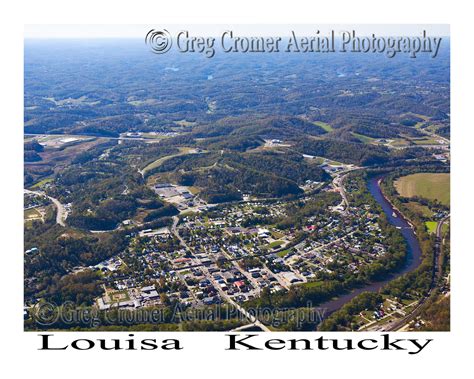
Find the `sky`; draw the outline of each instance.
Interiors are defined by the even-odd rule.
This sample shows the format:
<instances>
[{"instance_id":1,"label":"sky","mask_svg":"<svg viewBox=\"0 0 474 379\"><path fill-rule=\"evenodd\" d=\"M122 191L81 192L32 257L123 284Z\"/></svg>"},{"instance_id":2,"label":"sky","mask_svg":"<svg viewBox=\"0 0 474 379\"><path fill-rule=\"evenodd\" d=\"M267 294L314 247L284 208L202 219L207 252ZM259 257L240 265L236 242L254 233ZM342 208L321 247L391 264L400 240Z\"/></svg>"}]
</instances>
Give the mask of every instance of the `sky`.
<instances>
[{"instance_id":1,"label":"sky","mask_svg":"<svg viewBox=\"0 0 474 379\"><path fill-rule=\"evenodd\" d=\"M344 30L355 30L359 36L370 35L374 33L378 36L419 36L424 29L432 36L449 36L449 25L444 24L432 25L417 24L387 25L366 24L362 25L328 25L322 24L304 25L209 25L111 25L25 25L24 33L25 39L78 39L113 38L144 38L149 29L168 29L172 35L176 32L183 30L188 30L196 35L205 36L217 36L228 30L232 30L242 36L287 36L292 29L298 34L312 36L319 29L322 35L328 33L331 29L337 33Z\"/></svg>"}]
</instances>

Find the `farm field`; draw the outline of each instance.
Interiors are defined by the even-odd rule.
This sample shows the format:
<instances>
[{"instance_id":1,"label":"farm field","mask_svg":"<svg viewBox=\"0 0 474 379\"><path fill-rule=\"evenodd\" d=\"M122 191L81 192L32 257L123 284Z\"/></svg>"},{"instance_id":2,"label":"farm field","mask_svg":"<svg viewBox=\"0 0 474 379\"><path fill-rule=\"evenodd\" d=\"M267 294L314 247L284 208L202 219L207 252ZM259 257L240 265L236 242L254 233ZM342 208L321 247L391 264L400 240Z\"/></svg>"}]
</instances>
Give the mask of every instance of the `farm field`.
<instances>
[{"instance_id":1,"label":"farm field","mask_svg":"<svg viewBox=\"0 0 474 379\"><path fill-rule=\"evenodd\" d=\"M413 197L417 196L432 200L437 200L445 205L449 205L450 201L450 174L446 173L418 173L399 178L395 183L395 186L399 194L405 197Z\"/></svg>"}]
</instances>

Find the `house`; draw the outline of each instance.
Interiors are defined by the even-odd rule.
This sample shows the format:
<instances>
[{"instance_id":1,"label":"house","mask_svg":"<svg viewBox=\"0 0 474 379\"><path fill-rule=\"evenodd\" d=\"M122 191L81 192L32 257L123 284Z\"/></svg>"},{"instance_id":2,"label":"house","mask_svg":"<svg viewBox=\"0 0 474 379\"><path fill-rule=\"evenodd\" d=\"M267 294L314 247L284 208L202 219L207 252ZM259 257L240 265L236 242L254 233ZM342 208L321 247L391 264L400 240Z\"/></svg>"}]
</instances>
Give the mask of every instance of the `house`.
<instances>
[{"instance_id":1,"label":"house","mask_svg":"<svg viewBox=\"0 0 474 379\"><path fill-rule=\"evenodd\" d=\"M170 183L156 183L154 187L158 189L159 188L166 188L174 186Z\"/></svg>"},{"instance_id":2,"label":"house","mask_svg":"<svg viewBox=\"0 0 474 379\"><path fill-rule=\"evenodd\" d=\"M202 300L205 305L209 305L214 304L215 300L213 297L207 297Z\"/></svg>"},{"instance_id":3,"label":"house","mask_svg":"<svg viewBox=\"0 0 474 379\"><path fill-rule=\"evenodd\" d=\"M259 229L258 232L258 237L261 238L266 238L270 236L270 234L269 230L265 229Z\"/></svg>"},{"instance_id":4,"label":"house","mask_svg":"<svg viewBox=\"0 0 474 379\"><path fill-rule=\"evenodd\" d=\"M203 258L205 259L201 259L201 263L206 266L210 265L213 262L208 258Z\"/></svg>"},{"instance_id":5,"label":"house","mask_svg":"<svg viewBox=\"0 0 474 379\"><path fill-rule=\"evenodd\" d=\"M285 279L291 283L294 283L302 281L292 272L286 271L288 272L283 272L282 274L285 278Z\"/></svg>"},{"instance_id":6,"label":"house","mask_svg":"<svg viewBox=\"0 0 474 379\"><path fill-rule=\"evenodd\" d=\"M230 284L236 281L236 277L231 273L229 272L225 272L224 274L223 272L223 277L226 283Z\"/></svg>"},{"instance_id":7,"label":"house","mask_svg":"<svg viewBox=\"0 0 474 379\"><path fill-rule=\"evenodd\" d=\"M104 298L100 298L97 300L97 304L100 310L106 310L110 308L110 304L105 304L104 300L102 299Z\"/></svg>"},{"instance_id":8,"label":"house","mask_svg":"<svg viewBox=\"0 0 474 379\"><path fill-rule=\"evenodd\" d=\"M201 299L204 297L204 293L203 291L199 291L195 293L196 298Z\"/></svg>"},{"instance_id":9,"label":"house","mask_svg":"<svg viewBox=\"0 0 474 379\"><path fill-rule=\"evenodd\" d=\"M182 258L178 258L174 260L174 263L183 263L191 261L191 258L181 257Z\"/></svg>"},{"instance_id":10,"label":"house","mask_svg":"<svg viewBox=\"0 0 474 379\"><path fill-rule=\"evenodd\" d=\"M184 192L181 194L184 199L189 200L187 199L192 199L193 197L194 196L190 193L188 192Z\"/></svg>"},{"instance_id":11,"label":"house","mask_svg":"<svg viewBox=\"0 0 474 379\"><path fill-rule=\"evenodd\" d=\"M151 286L147 286L142 288L141 291L141 297L145 300L149 300L159 298L159 295L154 286L153 285Z\"/></svg>"},{"instance_id":12,"label":"house","mask_svg":"<svg viewBox=\"0 0 474 379\"><path fill-rule=\"evenodd\" d=\"M38 252L38 248L36 247L34 247L30 249L25 251L25 253L26 255Z\"/></svg>"}]
</instances>

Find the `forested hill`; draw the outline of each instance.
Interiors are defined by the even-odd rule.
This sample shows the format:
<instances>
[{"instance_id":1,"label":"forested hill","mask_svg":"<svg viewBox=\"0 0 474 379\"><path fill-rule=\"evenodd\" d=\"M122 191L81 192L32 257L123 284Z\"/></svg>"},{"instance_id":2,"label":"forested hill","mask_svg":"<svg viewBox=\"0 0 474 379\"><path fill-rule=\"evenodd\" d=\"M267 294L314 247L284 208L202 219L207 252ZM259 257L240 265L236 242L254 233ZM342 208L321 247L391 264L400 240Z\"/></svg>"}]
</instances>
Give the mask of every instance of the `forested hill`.
<instances>
[{"instance_id":1,"label":"forested hill","mask_svg":"<svg viewBox=\"0 0 474 379\"><path fill-rule=\"evenodd\" d=\"M428 117L434 122L449 123L449 40L444 43L437 59L397 57L393 59L371 54L315 54L235 54L230 58L224 54L208 59L199 55L170 53L158 57L148 51L141 40L130 40L58 41L26 41L25 49L25 133L66 133L113 136L130 131L164 131L189 132L198 128L202 137L227 135L238 129L242 136L254 135L256 125L260 134L280 138L303 134L317 136L329 131L316 123L323 122L336 130L343 128L373 138L388 138L415 133L414 126Z\"/></svg>"}]
</instances>

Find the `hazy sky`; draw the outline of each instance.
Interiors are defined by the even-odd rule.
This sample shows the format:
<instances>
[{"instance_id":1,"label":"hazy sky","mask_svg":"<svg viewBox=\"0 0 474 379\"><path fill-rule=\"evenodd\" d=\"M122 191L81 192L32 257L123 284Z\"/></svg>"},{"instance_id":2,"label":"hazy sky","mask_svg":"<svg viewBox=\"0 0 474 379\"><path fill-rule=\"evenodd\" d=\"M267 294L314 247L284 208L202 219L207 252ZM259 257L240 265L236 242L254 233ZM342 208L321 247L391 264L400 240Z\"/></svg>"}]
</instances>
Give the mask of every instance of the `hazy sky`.
<instances>
[{"instance_id":1,"label":"hazy sky","mask_svg":"<svg viewBox=\"0 0 474 379\"><path fill-rule=\"evenodd\" d=\"M357 25L328 25L322 24L304 25L190 25L172 25L25 25L25 38L29 39L36 38L46 39L57 38L143 38L150 29L167 29L173 35L175 31L188 30L197 36L216 36L227 30L232 30L242 36L285 36L293 29L297 34L308 35L314 35L316 30L320 30L321 34L327 34L331 29L337 33L344 30L355 30L360 36L374 33L379 36L419 36L424 29L432 36L449 36L449 25L377 25L373 24Z\"/></svg>"}]
</instances>

